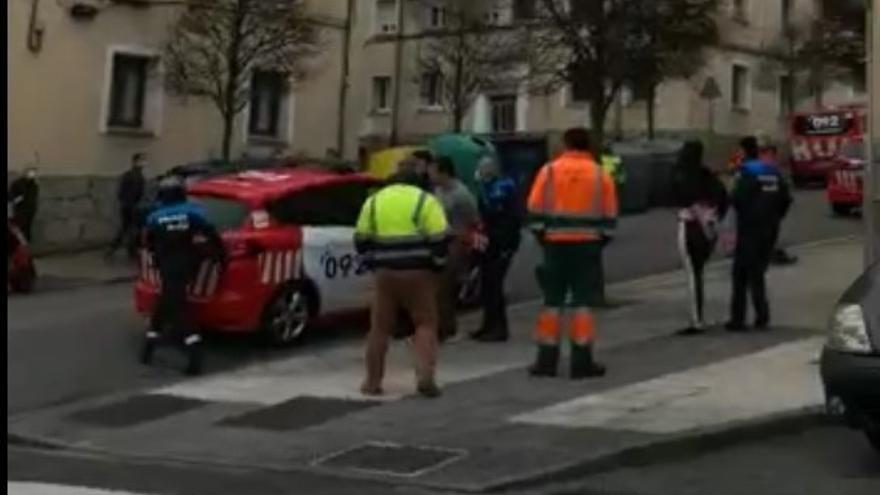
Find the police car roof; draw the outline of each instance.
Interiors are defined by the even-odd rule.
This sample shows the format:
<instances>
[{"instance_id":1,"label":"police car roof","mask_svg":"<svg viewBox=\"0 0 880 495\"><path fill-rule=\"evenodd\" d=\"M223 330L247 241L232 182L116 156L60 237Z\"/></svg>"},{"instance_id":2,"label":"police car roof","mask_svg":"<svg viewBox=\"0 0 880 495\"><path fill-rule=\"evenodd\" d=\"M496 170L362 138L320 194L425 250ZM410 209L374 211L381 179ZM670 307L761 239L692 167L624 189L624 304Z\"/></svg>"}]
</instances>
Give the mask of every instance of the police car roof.
<instances>
[{"instance_id":1,"label":"police car roof","mask_svg":"<svg viewBox=\"0 0 880 495\"><path fill-rule=\"evenodd\" d=\"M253 207L258 207L287 195L311 188L337 184L355 183L378 184L379 180L362 173L345 173L312 166L300 166L293 168L276 168L246 171L209 178L192 184L188 188L188 193L197 196L214 196L234 199L247 203Z\"/></svg>"}]
</instances>

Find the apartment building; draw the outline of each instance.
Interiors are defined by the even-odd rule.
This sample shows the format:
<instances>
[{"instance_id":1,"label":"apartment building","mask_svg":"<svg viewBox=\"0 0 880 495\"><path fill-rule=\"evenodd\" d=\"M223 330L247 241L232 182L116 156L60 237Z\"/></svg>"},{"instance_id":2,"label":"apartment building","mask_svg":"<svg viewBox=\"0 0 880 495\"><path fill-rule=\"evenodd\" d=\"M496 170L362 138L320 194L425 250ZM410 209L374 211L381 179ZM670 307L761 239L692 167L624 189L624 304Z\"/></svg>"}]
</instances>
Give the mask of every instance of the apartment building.
<instances>
[{"instance_id":1,"label":"apartment building","mask_svg":"<svg viewBox=\"0 0 880 495\"><path fill-rule=\"evenodd\" d=\"M36 229L38 244L55 246L96 242L109 238L115 222L114 179L129 166L132 153L147 152L151 166L148 174L154 175L172 166L220 157L222 140L222 120L216 109L204 98L178 98L164 89L162 50L169 28L187 2L140 0L8 0L7 60L8 173L14 174L31 164L39 167L43 188ZM251 101L237 119L232 140L232 155L282 153L323 156L329 148L336 148L340 125L339 96L341 90L347 1L310 0L308 8L320 30L321 55L311 62L308 77L301 81L280 81L277 74L256 71L252 76Z\"/></svg>"},{"instance_id":2,"label":"apartment building","mask_svg":"<svg viewBox=\"0 0 880 495\"><path fill-rule=\"evenodd\" d=\"M800 107L846 103L863 99L862 95L839 83L825 89L821 98L811 93L799 78L792 79L784 60L787 27L805 27L819 13L817 0L724 0L719 17L722 43L707 50L706 67L691 79L670 81L659 87L656 102L656 127L661 133L676 134L707 132L729 137L757 131L782 136L786 117L793 101ZM352 64L352 106L348 124L366 142L383 142L396 133L399 140L408 141L450 128L450 112L439 104L442 88L433 74L420 74L417 61L425 46L448 22L449 13L442 0L366 0L358 3L352 42L358 53ZM552 133L573 125L590 125L588 106L577 86L561 88L551 95L531 94L523 88L508 88L480 96L467 114L464 127L478 133ZM608 131L629 136L643 134L647 129L646 105L625 88L607 123ZM483 0L486 20L501 26L526 20L540 0ZM703 97L707 82L719 92L711 99Z\"/></svg>"}]
</instances>

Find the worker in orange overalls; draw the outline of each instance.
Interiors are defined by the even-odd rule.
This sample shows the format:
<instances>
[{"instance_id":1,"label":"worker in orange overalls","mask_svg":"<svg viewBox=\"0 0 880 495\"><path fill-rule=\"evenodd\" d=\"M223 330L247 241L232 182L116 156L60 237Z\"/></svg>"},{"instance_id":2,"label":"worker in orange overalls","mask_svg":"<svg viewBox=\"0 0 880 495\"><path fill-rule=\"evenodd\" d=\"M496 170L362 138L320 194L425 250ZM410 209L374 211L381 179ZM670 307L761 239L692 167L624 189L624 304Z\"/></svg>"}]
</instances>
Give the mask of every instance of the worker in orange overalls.
<instances>
[{"instance_id":1,"label":"worker in orange overalls","mask_svg":"<svg viewBox=\"0 0 880 495\"><path fill-rule=\"evenodd\" d=\"M564 309L570 296L568 328L572 343L571 360L571 377L575 379L603 376L606 368L594 361L593 354L596 326L591 307L600 303L601 265L601 252L615 226L618 208L616 188L612 176L601 167L592 153L589 132L582 128L567 130L564 136L565 150L563 154L540 170L528 198L529 225L542 245L544 253L541 284L544 295L544 307L538 318L536 333L538 348L537 358L529 373L535 376L556 376L560 351L560 337Z\"/></svg>"}]
</instances>

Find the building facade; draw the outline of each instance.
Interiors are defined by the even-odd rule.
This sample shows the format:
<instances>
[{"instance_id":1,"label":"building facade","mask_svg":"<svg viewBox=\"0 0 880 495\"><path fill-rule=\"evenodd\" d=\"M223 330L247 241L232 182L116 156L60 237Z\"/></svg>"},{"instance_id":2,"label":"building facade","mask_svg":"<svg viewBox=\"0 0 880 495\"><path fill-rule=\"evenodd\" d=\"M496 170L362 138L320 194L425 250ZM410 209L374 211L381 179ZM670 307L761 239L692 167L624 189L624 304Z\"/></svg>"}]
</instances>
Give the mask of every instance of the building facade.
<instances>
[{"instance_id":1,"label":"building facade","mask_svg":"<svg viewBox=\"0 0 880 495\"><path fill-rule=\"evenodd\" d=\"M28 165L37 165L43 178L43 196L36 231L40 244L63 247L107 240L115 224L114 183L135 152L147 152L153 175L171 166L220 157L222 122L217 110L203 98L171 96L164 89L162 47L182 4L144 0L9 0L8 5L8 169L14 175ZM442 83L418 63L432 37L443 35L450 18L445 0L308 0L309 10L321 33L321 55L314 60L305 80L280 82L276 73L253 73L251 103L237 118L232 145L232 156L281 153L319 158L336 149L346 158L357 159L364 151L397 143L410 143L452 128L452 115L444 103ZM817 0L725 0L719 20L723 42L707 50L707 66L691 79L666 82L658 89L655 125L660 136L707 135L729 145L724 139L756 131L782 136L791 100L806 108L821 100L791 79L783 57L786 26L804 26L817 15ZM589 103L580 99L576 88L563 87L551 94L534 94L521 87L509 87L478 96L464 114L463 129L484 134L552 136L573 125L589 125ZM637 136L646 133L646 105L625 89L611 113L605 129L610 135ZM483 11L487 22L503 27L522 21L540 0L475 0L472 4ZM856 101L860 96L843 86L822 92L822 105ZM712 101L700 96L710 79L718 89Z\"/></svg>"}]
</instances>

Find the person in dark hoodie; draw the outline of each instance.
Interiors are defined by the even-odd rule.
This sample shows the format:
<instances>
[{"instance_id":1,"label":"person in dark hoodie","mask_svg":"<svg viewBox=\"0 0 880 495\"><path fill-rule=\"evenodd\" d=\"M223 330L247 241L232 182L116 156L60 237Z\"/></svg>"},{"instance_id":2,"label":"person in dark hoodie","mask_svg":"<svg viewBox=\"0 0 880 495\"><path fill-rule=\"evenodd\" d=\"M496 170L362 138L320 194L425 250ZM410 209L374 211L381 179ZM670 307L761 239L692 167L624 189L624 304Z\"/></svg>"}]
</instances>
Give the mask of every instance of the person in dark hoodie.
<instances>
[{"instance_id":1,"label":"person in dark hoodie","mask_svg":"<svg viewBox=\"0 0 880 495\"><path fill-rule=\"evenodd\" d=\"M690 325L678 333L685 335L699 334L705 332L703 270L713 251L718 237L718 225L727 213L729 200L725 187L719 179L703 162L704 147L700 141L688 141L681 150L673 181L676 204L679 208L677 242L683 265L688 278L689 294Z\"/></svg>"}]
</instances>

